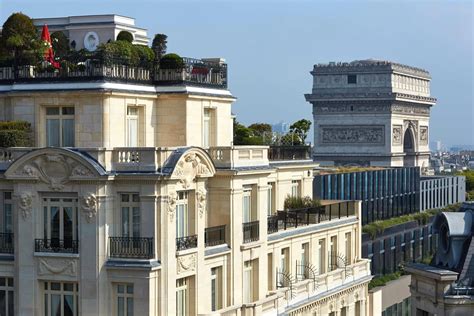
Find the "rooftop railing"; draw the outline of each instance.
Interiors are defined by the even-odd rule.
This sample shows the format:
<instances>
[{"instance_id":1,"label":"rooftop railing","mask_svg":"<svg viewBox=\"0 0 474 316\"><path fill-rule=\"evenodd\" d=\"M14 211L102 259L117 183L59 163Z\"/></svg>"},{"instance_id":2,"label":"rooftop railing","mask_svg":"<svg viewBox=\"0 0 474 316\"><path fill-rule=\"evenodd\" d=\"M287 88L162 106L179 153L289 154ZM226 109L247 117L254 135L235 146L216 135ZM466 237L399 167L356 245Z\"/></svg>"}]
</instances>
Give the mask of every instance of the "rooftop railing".
<instances>
[{"instance_id":1,"label":"rooftop railing","mask_svg":"<svg viewBox=\"0 0 474 316\"><path fill-rule=\"evenodd\" d=\"M307 145L270 145L268 152L268 159L271 161L279 161L300 160L307 160L311 159L311 146Z\"/></svg>"},{"instance_id":2,"label":"rooftop railing","mask_svg":"<svg viewBox=\"0 0 474 316\"><path fill-rule=\"evenodd\" d=\"M39 65L4 65L0 66L0 85L4 84L46 82L80 82L103 81L152 85L162 86L177 85L181 84L215 88L222 89L227 89L227 64L223 63L221 59L196 59L183 57L183 67L178 69L171 69L161 68L157 63L138 65L130 65L119 59L109 59L105 60L100 58L92 57L82 62L75 63L67 61L61 61L61 69L56 69Z\"/></svg>"}]
</instances>

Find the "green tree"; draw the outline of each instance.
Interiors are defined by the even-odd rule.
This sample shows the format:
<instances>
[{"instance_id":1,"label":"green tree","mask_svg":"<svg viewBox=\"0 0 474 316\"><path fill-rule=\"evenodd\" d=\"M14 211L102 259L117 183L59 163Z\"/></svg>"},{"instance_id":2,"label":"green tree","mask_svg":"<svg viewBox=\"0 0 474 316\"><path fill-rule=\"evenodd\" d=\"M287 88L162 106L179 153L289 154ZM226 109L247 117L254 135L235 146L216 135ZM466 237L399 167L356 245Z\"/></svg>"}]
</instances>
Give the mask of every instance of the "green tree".
<instances>
[{"instance_id":1,"label":"green tree","mask_svg":"<svg viewBox=\"0 0 474 316\"><path fill-rule=\"evenodd\" d=\"M31 19L26 15L22 13L13 13L5 22L3 25L2 34L0 46L3 46L9 56L12 57L15 62L32 63L37 61L44 49L41 49L41 42L38 37L37 31Z\"/></svg>"},{"instance_id":2,"label":"green tree","mask_svg":"<svg viewBox=\"0 0 474 316\"><path fill-rule=\"evenodd\" d=\"M152 48L155 53L155 56L156 60L160 60L166 53L167 47L167 35L163 34L156 34L152 42Z\"/></svg>"},{"instance_id":3,"label":"green tree","mask_svg":"<svg viewBox=\"0 0 474 316\"><path fill-rule=\"evenodd\" d=\"M302 119L293 123L290 127L290 133L293 133L297 135L303 145L305 143L307 136L307 134L311 126L311 121L306 119Z\"/></svg>"},{"instance_id":4,"label":"green tree","mask_svg":"<svg viewBox=\"0 0 474 316\"><path fill-rule=\"evenodd\" d=\"M130 32L126 31L120 31L118 35L116 40L119 41L125 41L131 43L133 42L133 36Z\"/></svg>"},{"instance_id":5,"label":"green tree","mask_svg":"<svg viewBox=\"0 0 474 316\"><path fill-rule=\"evenodd\" d=\"M264 123L254 123L248 126L248 128L252 130L254 134L254 135L263 137L265 134L269 134L272 132L272 128L270 124Z\"/></svg>"},{"instance_id":6,"label":"green tree","mask_svg":"<svg viewBox=\"0 0 474 316\"><path fill-rule=\"evenodd\" d=\"M69 44L69 40L64 33L60 31L56 31L51 34L51 38L52 46L55 56L60 57L62 57L67 56L70 50Z\"/></svg>"}]
</instances>

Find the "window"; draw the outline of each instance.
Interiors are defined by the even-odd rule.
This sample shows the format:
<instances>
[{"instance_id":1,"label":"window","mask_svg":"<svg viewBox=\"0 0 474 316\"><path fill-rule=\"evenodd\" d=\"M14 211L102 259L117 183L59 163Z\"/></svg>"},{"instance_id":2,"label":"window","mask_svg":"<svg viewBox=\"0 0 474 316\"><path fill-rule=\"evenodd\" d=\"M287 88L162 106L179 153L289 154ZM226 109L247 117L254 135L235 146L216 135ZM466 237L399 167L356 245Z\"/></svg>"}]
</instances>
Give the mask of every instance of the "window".
<instances>
[{"instance_id":1,"label":"window","mask_svg":"<svg viewBox=\"0 0 474 316\"><path fill-rule=\"evenodd\" d=\"M12 200L12 193L10 192L4 192L3 195L3 232L6 233L13 233L13 229Z\"/></svg>"},{"instance_id":2,"label":"window","mask_svg":"<svg viewBox=\"0 0 474 316\"><path fill-rule=\"evenodd\" d=\"M267 198L267 215L270 216L273 214L274 210L274 197L275 183L268 183Z\"/></svg>"},{"instance_id":3,"label":"window","mask_svg":"<svg viewBox=\"0 0 474 316\"><path fill-rule=\"evenodd\" d=\"M211 310L214 311L218 310L222 308L222 296L223 298L222 291L223 288L222 283L222 267L211 268Z\"/></svg>"},{"instance_id":4,"label":"window","mask_svg":"<svg viewBox=\"0 0 474 316\"><path fill-rule=\"evenodd\" d=\"M357 75L348 75L347 78L347 83L350 84L357 84Z\"/></svg>"},{"instance_id":5,"label":"window","mask_svg":"<svg viewBox=\"0 0 474 316\"><path fill-rule=\"evenodd\" d=\"M44 225L43 238L46 239L51 240L51 247L61 247L61 243L63 242L64 248L72 248L72 243L77 240L78 235L77 198L43 198L44 206Z\"/></svg>"},{"instance_id":6,"label":"window","mask_svg":"<svg viewBox=\"0 0 474 316\"><path fill-rule=\"evenodd\" d=\"M0 315L10 316L14 316L14 289L13 278L7 277L0 277Z\"/></svg>"},{"instance_id":7,"label":"window","mask_svg":"<svg viewBox=\"0 0 474 316\"><path fill-rule=\"evenodd\" d=\"M121 223L122 237L140 237L140 199L138 194L126 193L120 194L121 198Z\"/></svg>"},{"instance_id":8,"label":"window","mask_svg":"<svg viewBox=\"0 0 474 316\"><path fill-rule=\"evenodd\" d=\"M75 126L74 117L75 111L74 107L46 107L46 130L47 146L56 147L74 147L75 139L74 140L75 132Z\"/></svg>"},{"instance_id":9,"label":"window","mask_svg":"<svg viewBox=\"0 0 474 316\"><path fill-rule=\"evenodd\" d=\"M188 279L186 278L181 278L176 281L176 315L179 316L184 316L188 315L189 311L189 307L188 300L189 300L188 293Z\"/></svg>"},{"instance_id":10,"label":"window","mask_svg":"<svg viewBox=\"0 0 474 316\"><path fill-rule=\"evenodd\" d=\"M346 262L349 266L352 262L351 253L352 246L351 248L351 233L349 232L348 231L345 235L345 250Z\"/></svg>"},{"instance_id":11,"label":"window","mask_svg":"<svg viewBox=\"0 0 474 316\"><path fill-rule=\"evenodd\" d=\"M128 107L127 110L126 122L127 126L127 136L126 143L128 147L138 147L138 138L139 132L138 134L139 126L139 109L136 107Z\"/></svg>"},{"instance_id":12,"label":"window","mask_svg":"<svg viewBox=\"0 0 474 316\"><path fill-rule=\"evenodd\" d=\"M330 239L330 251L329 266L329 270L331 271L337 268L337 236L332 236Z\"/></svg>"},{"instance_id":13,"label":"window","mask_svg":"<svg viewBox=\"0 0 474 316\"><path fill-rule=\"evenodd\" d=\"M115 315L122 316L133 316L134 312L134 288L133 284L116 284L115 289L116 302L117 314Z\"/></svg>"},{"instance_id":14,"label":"window","mask_svg":"<svg viewBox=\"0 0 474 316\"><path fill-rule=\"evenodd\" d=\"M318 243L318 264L317 268L319 273L321 274L325 273L325 256L326 252L325 245L325 239L320 239Z\"/></svg>"},{"instance_id":15,"label":"window","mask_svg":"<svg viewBox=\"0 0 474 316\"><path fill-rule=\"evenodd\" d=\"M185 191L178 192L176 207L176 234L177 238L189 236L189 221L188 198L188 193L189 192Z\"/></svg>"},{"instance_id":16,"label":"window","mask_svg":"<svg viewBox=\"0 0 474 316\"><path fill-rule=\"evenodd\" d=\"M267 256L267 265L268 263L267 270L267 280L268 282L267 287L268 291L272 291L273 289L273 272L274 274L273 265L273 253L268 253Z\"/></svg>"},{"instance_id":17,"label":"window","mask_svg":"<svg viewBox=\"0 0 474 316\"><path fill-rule=\"evenodd\" d=\"M203 122L203 146L204 148L208 148L210 146L211 130L211 110L209 109L204 109Z\"/></svg>"},{"instance_id":18,"label":"window","mask_svg":"<svg viewBox=\"0 0 474 316\"><path fill-rule=\"evenodd\" d=\"M244 188L243 197L243 221L244 223L251 222L252 220L252 212L251 203L252 205L251 196L251 188Z\"/></svg>"},{"instance_id":19,"label":"window","mask_svg":"<svg viewBox=\"0 0 474 316\"><path fill-rule=\"evenodd\" d=\"M72 316L79 315L79 308L78 295L79 291L77 283L67 282L44 282L44 316Z\"/></svg>"},{"instance_id":20,"label":"window","mask_svg":"<svg viewBox=\"0 0 474 316\"><path fill-rule=\"evenodd\" d=\"M251 303L253 300L253 276L252 261L250 260L244 262L244 266L243 285L243 297L244 303Z\"/></svg>"},{"instance_id":21,"label":"window","mask_svg":"<svg viewBox=\"0 0 474 316\"><path fill-rule=\"evenodd\" d=\"M299 197L300 195L300 187L299 182L301 181L296 180L292 180L291 191L291 196L294 197Z\"/></svg>"},{"instance_id":22,"label":"window","mask_svg":"<svg viewBox=\"0 0 474 316\"><path fill-rule=\"evenodd\" d=\"M298 278L298 275L301 279L305 279L309 276L306 274L306 270L305 266L309 264L309 243L303 243L301 247L300 259L299 266L300 271L299 272L297 276Z\"/></svg>"}]
</instances>

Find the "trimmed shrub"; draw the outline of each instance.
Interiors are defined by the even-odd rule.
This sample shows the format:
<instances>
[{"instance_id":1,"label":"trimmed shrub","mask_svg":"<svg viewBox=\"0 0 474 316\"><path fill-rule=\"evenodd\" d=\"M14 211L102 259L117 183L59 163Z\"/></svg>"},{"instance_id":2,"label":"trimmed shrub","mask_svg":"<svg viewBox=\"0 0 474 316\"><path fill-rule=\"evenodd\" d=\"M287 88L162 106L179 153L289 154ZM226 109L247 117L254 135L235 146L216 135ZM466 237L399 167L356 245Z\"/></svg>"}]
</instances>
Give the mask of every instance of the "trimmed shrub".
<instances>
[{"instance_id":1,"label":"trimmed shrub","mask_svg":"<svg viewBox=\"0 0 474 316\"><path fill-rule=\"evenodd\" d=\"M167 46L167 35L163 34L155 34L152 44L152 48L155 54L156 59L159 60L166 54Z\"/></svg>"},{"instance_id":2,"label":"trimmed shrub","mask_svg":"<svg viewBox=\"0 0 474 316\"><path fill-rule=\"evenodd\" d=\"M148 66L152 64L155 58L155 54L153 50L149 47L145 45L133 45L133 49L135 50L138 60L138 65L144 67Z\"/></svg>"},{"instance_id":3,"label":"trimmed shrub","mask_svg":"<svg viewBox=\"0 0 474 316\"><path fill-rule=\"evenodd\" d=\"M43 51L41 48L41 42L39 39L37 31L31 19L26 15L20 12L18 13L12 13L3 25L2 34L2 41L1 45L4 49L5 53L15 58L17 63L33 64L38 61Z\"/></svg>"},{"instance_id":4,"label":"trimmed shrub","mask_svg":"<svg viewBox=\"0 0 474 316\"><path fill-rule=\"evenodd\" d=\"M118 35L116 40L119 41L125 41L131 43L132 43L134 39L132 34L130 32L126 31L120 31Z\"/></svg>"},{"instance_id":5,"label":"trimmed shrub","mask_svg":"<svg viewBox=\"0 0 474 316\"><path fill-rule=\"evenodd\" d=\"M62 57L67 55L70 49L69 46L69 40L64 33L60 31L56 31L51 34L51 38L52 46L54 53L56 57Z\"/></svg>"},{"instance_id":6,"label":"trimmed shrub","mask_svg":"<svg viewBox=\"0 0 474 316\"><path fill-rule=\"evenodd\" d=\"M307 196L303 197L293 196L288 195L285 199L284 204L284 208L285 210L294 209L299 209L313 207L320 207L321 205L320 201L318 200L312 199L311 197Z\"/></svg>"},{"instance_id":7,"label":"trimmed shrub","mask_svg":"<svg viewBox=\"0 0 474 316\"><path fill-rule=\"evenodd\" d=\"M160 68L165 69L180 69L184 68L184 62L183 58L176 54L172 53L162 56L162 57L160 61Z\"/></svg>"},{"instance_id":8,"label":"trimmed shrub","mask_svg":"<svg viewBox=\"0 0 474 316\"><path fill-rule=\"evenodd\" d=\"M24 121L11 121L7 122L0 122L0 147L27 147L32 146L32 138L31 123Z\"/></svg>"}]
</instances>

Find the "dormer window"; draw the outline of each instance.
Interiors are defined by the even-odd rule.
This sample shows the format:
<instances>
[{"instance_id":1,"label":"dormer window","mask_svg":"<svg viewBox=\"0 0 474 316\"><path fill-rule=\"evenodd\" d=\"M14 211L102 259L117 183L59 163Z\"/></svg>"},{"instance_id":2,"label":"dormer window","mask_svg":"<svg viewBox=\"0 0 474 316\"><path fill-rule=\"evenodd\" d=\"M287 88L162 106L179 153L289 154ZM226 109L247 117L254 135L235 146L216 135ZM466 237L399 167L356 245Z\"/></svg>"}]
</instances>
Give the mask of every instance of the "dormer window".
<instances>
[{"instance_id":1,"label":"dormer window","mask_svg":"<svg viewBox=\"0 0 474 316\"><path fill-rule=\"evenodd\" d=\"M350 84L357 84L357 75L348 75L347 78L347 83Z\"/></svg>"}]
</instances>

